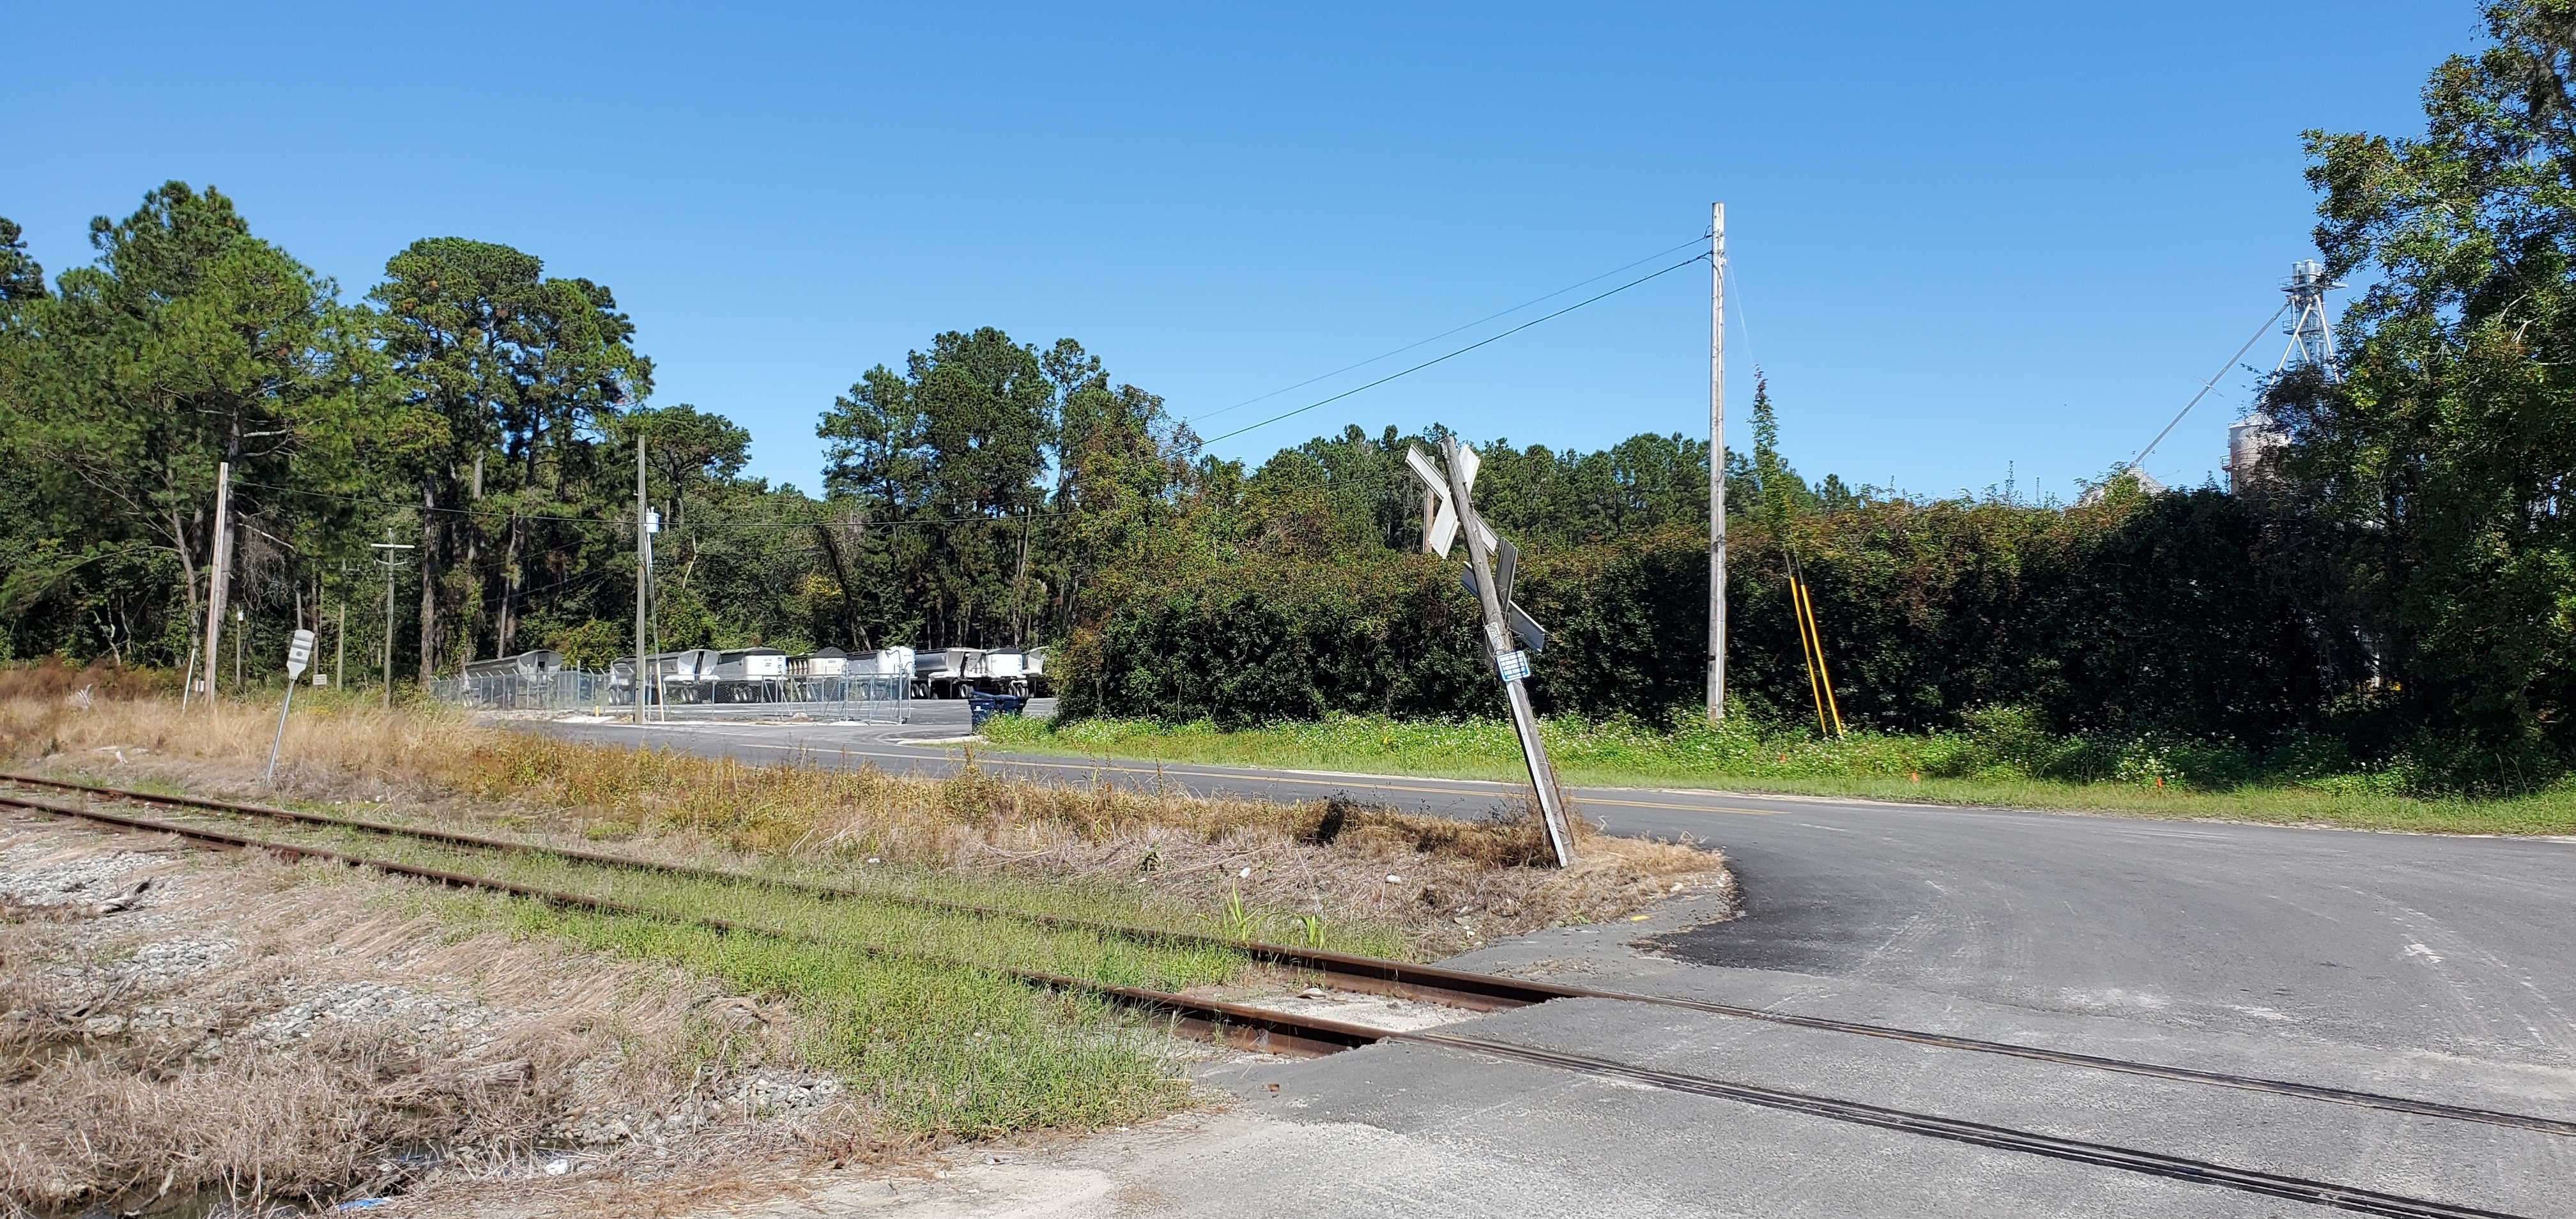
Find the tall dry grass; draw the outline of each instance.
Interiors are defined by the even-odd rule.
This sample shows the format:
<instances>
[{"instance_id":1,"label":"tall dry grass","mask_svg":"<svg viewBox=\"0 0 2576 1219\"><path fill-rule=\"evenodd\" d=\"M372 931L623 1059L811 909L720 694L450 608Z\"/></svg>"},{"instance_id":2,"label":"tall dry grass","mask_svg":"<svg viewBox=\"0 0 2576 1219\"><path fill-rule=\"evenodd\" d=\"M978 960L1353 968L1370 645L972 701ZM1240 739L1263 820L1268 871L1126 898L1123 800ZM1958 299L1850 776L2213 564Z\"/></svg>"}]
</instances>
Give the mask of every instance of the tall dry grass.
<instances>
[{"instance_id":1,"label":"tall dry grass","mask_svg":"<svg viewBox=\"0 0 2576 1219\"><path fill-rule=\"evenodd\" d=\"M1586 836L1577 869L1552 869L1532 815L1466 822L1327 801L1280 803L1138 791L1102 783L1047 784L1001 778L971 767L947 779L795 763L760 765L662 750L609 748L477 724L449 710L319 692L299 697L285 734L275 789L256 784L277 722L277 703L226 698L187 709L148 688L75 704L67 674L0 672L0 757L142 782L327 802L364 801L445 822L478 822L550 840L614 841L672 858L844 870L871 858L912 870L933 888L959 877L997 876L1074 885L1072 892L1018 891L1016 900L1140 916L1153 911L1100 909L1103 892L1226 925L1235 932L1281 935L1321 922L1339 928L1346 948L1436 956L1539 927L1610 919L1681 884L1726 885L1721 858L1690 846Z\"/></svg>"},{"instance_id":2,"label":"tall dry grass","mask_svg":"<svg viewBox=\"0 0 2576 1219\"><path fill-rule=\"evenodd\" d=\"M211 857L166 844L24 821L0 833L15 872L157 846L166 858L139 871L159 881L139 907L107 918L15 905L0 920L0 1211L131 1213L222 1200L259 1214L276 1201L315 1204L417 1184L433 1169L461 1185L543 1148L577 1147L606 1120L643 1126L685 1109L761 1062L790 1063L811 1032L794 1012L730 995L690 971L590 954L497 930L463 936L422 899L388 906L385 884L356 873L248 856ZM291 1004L325 1002L354 988L360 999L298 1025L278 1023ZM137 949L192 944L199 957L175 968L148 968ZM860 1136L856 1113L844 1113L846 1138ZM370 1005L371 994L423 1000Z\"/></svg>"}]
</instances>

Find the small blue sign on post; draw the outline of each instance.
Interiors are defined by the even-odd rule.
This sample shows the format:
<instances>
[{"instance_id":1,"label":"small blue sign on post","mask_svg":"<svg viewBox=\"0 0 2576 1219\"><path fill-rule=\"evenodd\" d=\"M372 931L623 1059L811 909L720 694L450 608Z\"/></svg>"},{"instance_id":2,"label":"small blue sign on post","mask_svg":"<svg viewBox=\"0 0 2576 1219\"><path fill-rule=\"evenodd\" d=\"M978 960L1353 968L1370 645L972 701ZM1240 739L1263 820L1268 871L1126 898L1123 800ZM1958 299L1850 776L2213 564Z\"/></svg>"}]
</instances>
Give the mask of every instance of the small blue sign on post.
<instances>
[{"instance_id":1,"label":"small blue sign on post","mask_svg":"<svg viewBox=\"0 0 2576 1219\"><path fill-rule=\"evenodd\" d=\"M1502 681L1508 682L1525 679L1530 675L1527 651L1514 650L1502 653L1497 657L1499 676Z\"/></svg>"}]
</instances>

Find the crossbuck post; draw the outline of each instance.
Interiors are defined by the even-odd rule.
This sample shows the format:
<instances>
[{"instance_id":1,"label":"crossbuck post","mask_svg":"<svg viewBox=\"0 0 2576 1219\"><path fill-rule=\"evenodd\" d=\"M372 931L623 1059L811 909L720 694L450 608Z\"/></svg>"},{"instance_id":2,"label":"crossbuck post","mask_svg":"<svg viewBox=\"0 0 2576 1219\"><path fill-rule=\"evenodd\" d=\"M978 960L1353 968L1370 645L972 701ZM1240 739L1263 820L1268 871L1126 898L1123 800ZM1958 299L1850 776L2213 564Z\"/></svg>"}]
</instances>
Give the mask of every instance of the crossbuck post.
<instances>
[{"instance_id":1,"label":"crossbuck post","mask_svg":"<svg viewBox=\"0 0 2576 1219\"><path fill-rule=\"evenodd\" d=\"M1444 554L1450 533L1463 531L1468 542L1474 586L1480 602L1487 652L1503 682L1515 729L1542 812L1549 845L1559 867L1569 867L1574 863L1570 826L1526 687L1527 654L1510 646L1516 626L1506 611L1507 590L1496 583L1494 547L1498 541L1476 512L1469 497L1478 460L1472 449L1451 438L1444 442L1447 486L1441 487L1417 449L1410 464L1445 504L1451 514L1446 530L1425 519L1426 550ZM1532 645L1543 646L1543 635L1538 635ZM1528 623L1528 632L1537 635L1535 623Z\"/></svg>"}]
</instances>

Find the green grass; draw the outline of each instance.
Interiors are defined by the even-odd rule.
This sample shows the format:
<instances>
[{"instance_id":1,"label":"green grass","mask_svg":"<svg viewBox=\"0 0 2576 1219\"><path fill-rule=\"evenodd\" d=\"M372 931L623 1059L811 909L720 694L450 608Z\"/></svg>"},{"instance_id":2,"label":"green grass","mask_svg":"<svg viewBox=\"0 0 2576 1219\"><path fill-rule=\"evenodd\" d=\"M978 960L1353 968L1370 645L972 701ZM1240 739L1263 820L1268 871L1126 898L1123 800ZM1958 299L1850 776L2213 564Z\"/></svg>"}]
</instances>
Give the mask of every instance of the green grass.
<instances>
[{"instance_id":1,"label":"green grass","mask_svg":"<svg viewBox=\"0 0 2576 1219\"><path fill-rule=\"evenodd\" d=\"M827 899L771 885L729 882L582 863L538 851L482 851L359 831L311 828L263 828L259 835L273 841L307 844L425 868L463 873L623 904L676 919L718 919L880 954L921 957L952 968L1031 971L1164 991L1231 981L1249 964L1240 952L1198 943L1109 934L1000 915L984 915L867 896Z\"/></svg>"},{"instance_id":2,"label":"green grass","mask_svg":"<svg viewBox=\"0 0 2576 1219\"><path fill-rule=\"evenodd\" d=\"M940 915L905 903L953 904L1231 939L1270 940L1369 956L1411 958L1402 932L1391 925L1247 908L1238 900L1200 911L1106 880L1064 882L1004 874L969 874L899 863L865 863L764 853L748 858L705 855L661 860L779 882L812 884L879 900L833 903L874 918L832 924L871 942L913 944L923 916L947 935L967 927L970 947L986 947L978 936L991 929L967 914ZM638 893L668 892L687 895L677 910L720 914L727 910L803 911L807 898L751 884L716 887L635 870L609 870L625 887L597 888L598 869L549 856L516 858L420 843L372 832L313 829L288 825L259 830L281 840L312 834L314 843L369 856L439 866L632 901ZM442 830L459 829L449 821L406 814L404 808L359 809L362 819L384 824ZM343 817L348 811L333 806L289 803L287 807L325 817ZM624 853L618 844L582 841L571 849L608 854ZM505 835L540 853L548 848L541 835ZM526 818L508 818L509 828L527 830ZM1027 922L1004 920L1015 931ZM563 877L588 878L559 886Z\"/></svg>"},{"instance_id":3,"label":"green grass","mask_svg":"<svg viewBox=\"0 0 2576 1219\"><path fill-rule=\"evenodd\" d=\"M749 993L794 1002L815 1030L796 1050L807 1066L839 1074L891 1129L933 1136L986 1137L1034 1128L1084 1128L1142 1120L1188 1103L1189 1087L1173 1066L1157 1023L1085 992L1043 990L1003 971L1031 971L1161 991L1240 981L1252 961L1226 947L1051 926L1023 917L940 909L905 899L922 898L1207 934L1245 936L1271 924L1239 904L1198 915L1105 885L1062 885L877 865L836 868L763 856L760 875L819 881L858 892L830 899L757 882L689 877L574 861L542 850L481 851L354 829L271 823L247 828L261 838L619 902L648 913L611 913L486 892L427 895L422 900L460 935L495 929L561 938L589 949L676 964ZM1314 941L1346 950L1384 950L1380 935L1318 929ZM746 929L732 934L693 920L721 919Z\"/></svg>"},{"instance_id":4,"label":"green grass","mask_svg":"<svg viewBox=\"0 0 2576 1219\"><path fill-rule=\"evenodd\" d=\"M787 998L810 1016L817 1031L797 1049L809 1066L839 1074L894 1129L925 1135L992 1136L1030 1128L1086 1128L1142 1120L1188 1103L1187 1086L1159 1053L1152 1028L1089 995L1045 992L987 971L958 969L921 958L854 953L821 943L733 934L656 919L602 914L491 894L441 897L440 916L467 928L498 927L520 935L545 935L632 958L671 962L725 981L744 993Z\"/></svg>"},{"instance_id":5,"label":"green grass","mask_svg":"<svg viewBox=\"0 0 2576 1219\"><path fill-rule=\"evenodd\" d=\"M608 913L483 892L438 898L440 916L466 930L499 927L521 935L552 935L592 949L678 964L753 994L795 1001L821 1031L799 1051L810 1066L840 1074L893 1128L922 1134L982 1137L1041 1127L1088 1127L1139 1120L1186 1102L1187 1088L1160 1053L1151 1023L1084 993L1052 993L1008 976L1002 970L1028 970L1166 991L1233 980L1250 964L1242 954L1221 948L1047 926L1025 919L954 912L863 896L827 900L767 885L715 881L579 863L537 851L489 852L329 827L261 827L260 837L625 903L652 914ZM689 920L709 917L747 926L752 933L729 933ZM959 896L992 901L1012 894L959 885Z\"/></svg>"},{"instance_id":6,"label":"green grass","mask_svg":"<svg viewBox=\"0 0 2576 1219\"><path fill-rule=\"evenodd\" d=\"M1663 734L1636 724L1554 719L1542 726L1549 752L1565 782L1576 785L1718 789L2431 832L2518 834L2576 834L2576 791L2564 785L2534 794L2494 799L2409 795L2401 772L2293 762L2268 775L2250 774L2241 750L2151 737L2108 743L2041 739L2020 719L1996 715L1971 732L1916 735L1856 732L1839 741L1737 721L1716 729L1694 725ZM1113 758L1525 782L1517 740L1507 724L1493 721L1400 721L1377 717L1341 716L1224 733L1205 721L1172 725L1140 720L1092 719L1069 723L1001 717L988 721L983 735L998 747ZM2102 774L2089 782L2033 776L2060 767Z\"/></svg>"}]
</instances>

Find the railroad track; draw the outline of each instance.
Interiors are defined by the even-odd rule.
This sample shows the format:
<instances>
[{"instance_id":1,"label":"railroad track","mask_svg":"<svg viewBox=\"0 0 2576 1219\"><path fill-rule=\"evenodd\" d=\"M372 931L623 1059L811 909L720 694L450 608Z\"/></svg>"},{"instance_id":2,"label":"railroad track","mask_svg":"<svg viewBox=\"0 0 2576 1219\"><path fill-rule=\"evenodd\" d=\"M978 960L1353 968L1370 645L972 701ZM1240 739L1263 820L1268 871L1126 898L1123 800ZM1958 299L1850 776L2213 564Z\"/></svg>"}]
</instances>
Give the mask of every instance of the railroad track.
<instances>
[{"instance_id":1,"label":"railroad track","mask_svg":"<svg viewBox=\"0 0 2576 1219\"><path fill-rule=\"evenodd\" d=\"M1 782L87 797L397 837L477 850L544 854L582 863L715 882L773 887L829 900L861 899L1234 951L1249 958L1323 975L1334 987L1493 1012L1569 998L1657 1005L1812 1029L2437 1118L2576 1137L2576 1122L2279 1080L2272 1080L1664 996L1581 988L1294 946L868 891L802 880L688 866L568 847L243 803L96 786L43 777L0 773ZM2059 1137L1439 1031L1401 1032L1188 995L984 963L952 961L1050 989L1080 991L1157 1014L1179 1035L1259 1051L1317 1056L1384 1042L1417 1044L1925 1136L2169 1178L2374 1215L2498 1219L2517 1216L2105 1144ZM261 838L199 823L162 821L85 805L33 799L0 789L0 805L176 837L204 846L308 857L615 915L684 922L731 934L771 935L890 955L929 954L700 914L678 914L632 903L312 845Z\"/></svg>"}]
</instances>

